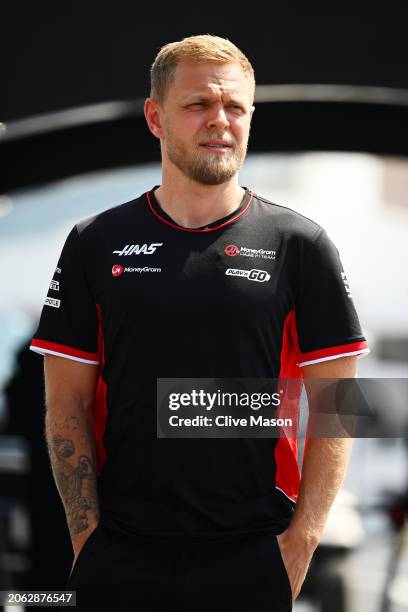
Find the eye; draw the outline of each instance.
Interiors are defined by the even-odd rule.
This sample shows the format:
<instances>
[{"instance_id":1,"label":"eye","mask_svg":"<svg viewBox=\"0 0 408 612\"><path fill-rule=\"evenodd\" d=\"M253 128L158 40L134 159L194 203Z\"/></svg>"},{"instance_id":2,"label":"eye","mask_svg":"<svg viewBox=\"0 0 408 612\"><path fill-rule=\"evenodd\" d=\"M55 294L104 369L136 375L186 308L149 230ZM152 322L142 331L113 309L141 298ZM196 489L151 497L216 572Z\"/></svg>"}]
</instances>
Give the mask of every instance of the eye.
<instances>
[{"instance_id":1,"label":"eye","mask_svg":"<svg viewBox=\"0 0 408 612\"><path fill-rule=\"evenodd\" d=\"M243 112L243 107L237 104L230 104L229 107L230 108L234 110L234 111Z\"/></svg>"},{"instance_id":2,"label":"eye","mask_svg":"<svg viewBox=\"0 0 408 612\"><path fill-rule=\"evenodd\" d=\"M206 105L206 103L204 102L197 102L189 105L189 108L196 109L200 109L205 107Z\"/></svg>"}]
</instances>

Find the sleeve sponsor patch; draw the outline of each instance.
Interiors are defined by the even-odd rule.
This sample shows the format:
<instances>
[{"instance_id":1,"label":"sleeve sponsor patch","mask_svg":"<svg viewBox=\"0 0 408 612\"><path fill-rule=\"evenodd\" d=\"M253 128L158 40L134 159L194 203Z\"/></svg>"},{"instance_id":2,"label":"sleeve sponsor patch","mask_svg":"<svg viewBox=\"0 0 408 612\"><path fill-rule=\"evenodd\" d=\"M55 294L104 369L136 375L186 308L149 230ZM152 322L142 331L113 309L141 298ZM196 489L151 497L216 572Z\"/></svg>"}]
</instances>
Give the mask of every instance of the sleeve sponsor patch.
<instances>
[{"instance_id":1,"label":"sleeve sponsor patch","mask_svg":"<svg viewBox=\"0 0 408 612\"><path fill-rule=\"evenodd\" d=\"M61 300L48 297L45 300L44 305L46 306L50 306L56 308L60 308Z\"/></svg>"},{"instance_id":2,"label":"sleeve sponsor patch","mask_svg":"<svg viewBox=\"0 0 408 612\"><path fill-rule=\"evenodd\" d=\"M39 341L54 345L69 347L73 347L82 354L78 357L96 364L99 347L99 318L94 296L86 278L85 263L83 259L78 229L75 225L67 237L61 252L54 275L50 281L49 288L42 311L39 324L35 334L35 342ZM65 352L58 349L57 352Z\"/></svg>"}]
</instances>

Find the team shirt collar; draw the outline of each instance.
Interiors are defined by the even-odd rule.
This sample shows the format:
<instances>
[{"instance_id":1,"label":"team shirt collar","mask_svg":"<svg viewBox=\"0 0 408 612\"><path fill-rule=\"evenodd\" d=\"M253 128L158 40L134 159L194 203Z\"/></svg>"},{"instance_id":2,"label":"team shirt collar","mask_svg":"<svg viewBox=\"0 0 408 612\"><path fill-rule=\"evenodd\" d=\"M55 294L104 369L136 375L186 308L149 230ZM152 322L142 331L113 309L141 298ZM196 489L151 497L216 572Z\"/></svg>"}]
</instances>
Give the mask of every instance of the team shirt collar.
<instances>
[{"instance_id":1,"label":"team shirt collar","mask_svg":"<svg viewBox=\"0 0 408 612\"><path fill-rule=\"evenodd\" d=\"M188 232L195 232L204 233L220 229L236 221L244 215L248 211L253 199L253 193L244 186L245 193L241 202L236 210L224 217L204 226L196 228L187 228L180 225L167 214L160 206L155 196L154 192L160 186L155 186L152 190L146 193L146 196L149 207L153 214L162 222L178 230Z\"/></svg>"}]
</instances>

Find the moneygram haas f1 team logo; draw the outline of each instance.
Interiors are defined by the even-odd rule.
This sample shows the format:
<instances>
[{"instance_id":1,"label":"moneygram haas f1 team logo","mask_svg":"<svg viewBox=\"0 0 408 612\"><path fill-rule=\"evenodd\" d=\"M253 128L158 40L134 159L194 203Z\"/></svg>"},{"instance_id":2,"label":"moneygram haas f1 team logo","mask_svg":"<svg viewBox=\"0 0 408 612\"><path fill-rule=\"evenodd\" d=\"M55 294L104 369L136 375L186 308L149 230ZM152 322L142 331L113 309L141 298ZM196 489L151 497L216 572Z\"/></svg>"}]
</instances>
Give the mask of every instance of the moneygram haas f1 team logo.
<instances>
[{"instance_id":1,"label":"moneygram haas f1 team logo","mask_svg":"<svg viewBox=\"0 0 408 612\"><path fill-rule=\"evenodd\" d=\"M253 269L249 271L245 270L230 268L226 270L225 274L229 276L236 276L249 279L248 280L259 282L264 282L269 281L271 277L269 273L263 270Z\"/></svg>"},{"instance_id":2,"label":"moneygram haas f1 team logo","mask_svg":"<svg viewBox=\"0 0 408 612\"><path fill-rule=\"evenodd\" d=\"M245 257L255 258L262 259L275 260L277 253L275 250L267 250L260 248L255 249L242 246L239 247L233 244L230 244L224 247L224 254L231 257L239 255Z\"/></svg>"}]
</instances>

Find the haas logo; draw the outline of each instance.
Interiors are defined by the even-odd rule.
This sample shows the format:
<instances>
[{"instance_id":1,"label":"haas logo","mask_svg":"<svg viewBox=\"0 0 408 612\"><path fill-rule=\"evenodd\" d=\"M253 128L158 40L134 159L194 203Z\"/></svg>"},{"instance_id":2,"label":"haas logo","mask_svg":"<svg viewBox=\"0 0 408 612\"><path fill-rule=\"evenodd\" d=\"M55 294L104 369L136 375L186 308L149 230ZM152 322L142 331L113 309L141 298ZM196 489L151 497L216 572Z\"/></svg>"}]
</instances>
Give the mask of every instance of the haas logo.
<instances>
[{"instance_id":1,"label":"haas logo","mask_svg":"<svg viewBox=\"0 0 408 612\"><path fill-rule=\"evenodd\" d=\"M121 265L117 264L112 267L112 273L113 277L118 277L122 275L124 271L123 267Z\"/></svg>"},{"instance_id":2,"label":"haas logo","mask_svg":"<svg viewBox=\"0 0 408 612\"><path fill-rule=\"evenodd\" d=\"M232 244L230 244L224 248L224 253L228 256L235 256L239 254L240 252L240 248Z\"/></svg>"},{"instance_id":3,"label":"haas logo","mask_svg":"<svg viewBox=\"0 0 408 612\"><path fill-rule=\"evenodd\" d=\"M163 243L152 243L150 244L141 244L143 245L136 244L126 245L120 250L114 250L112 254L118 254L119 256L142 255L152 255L159 247L163 246Z\"/></svg>"}]
</instances>

